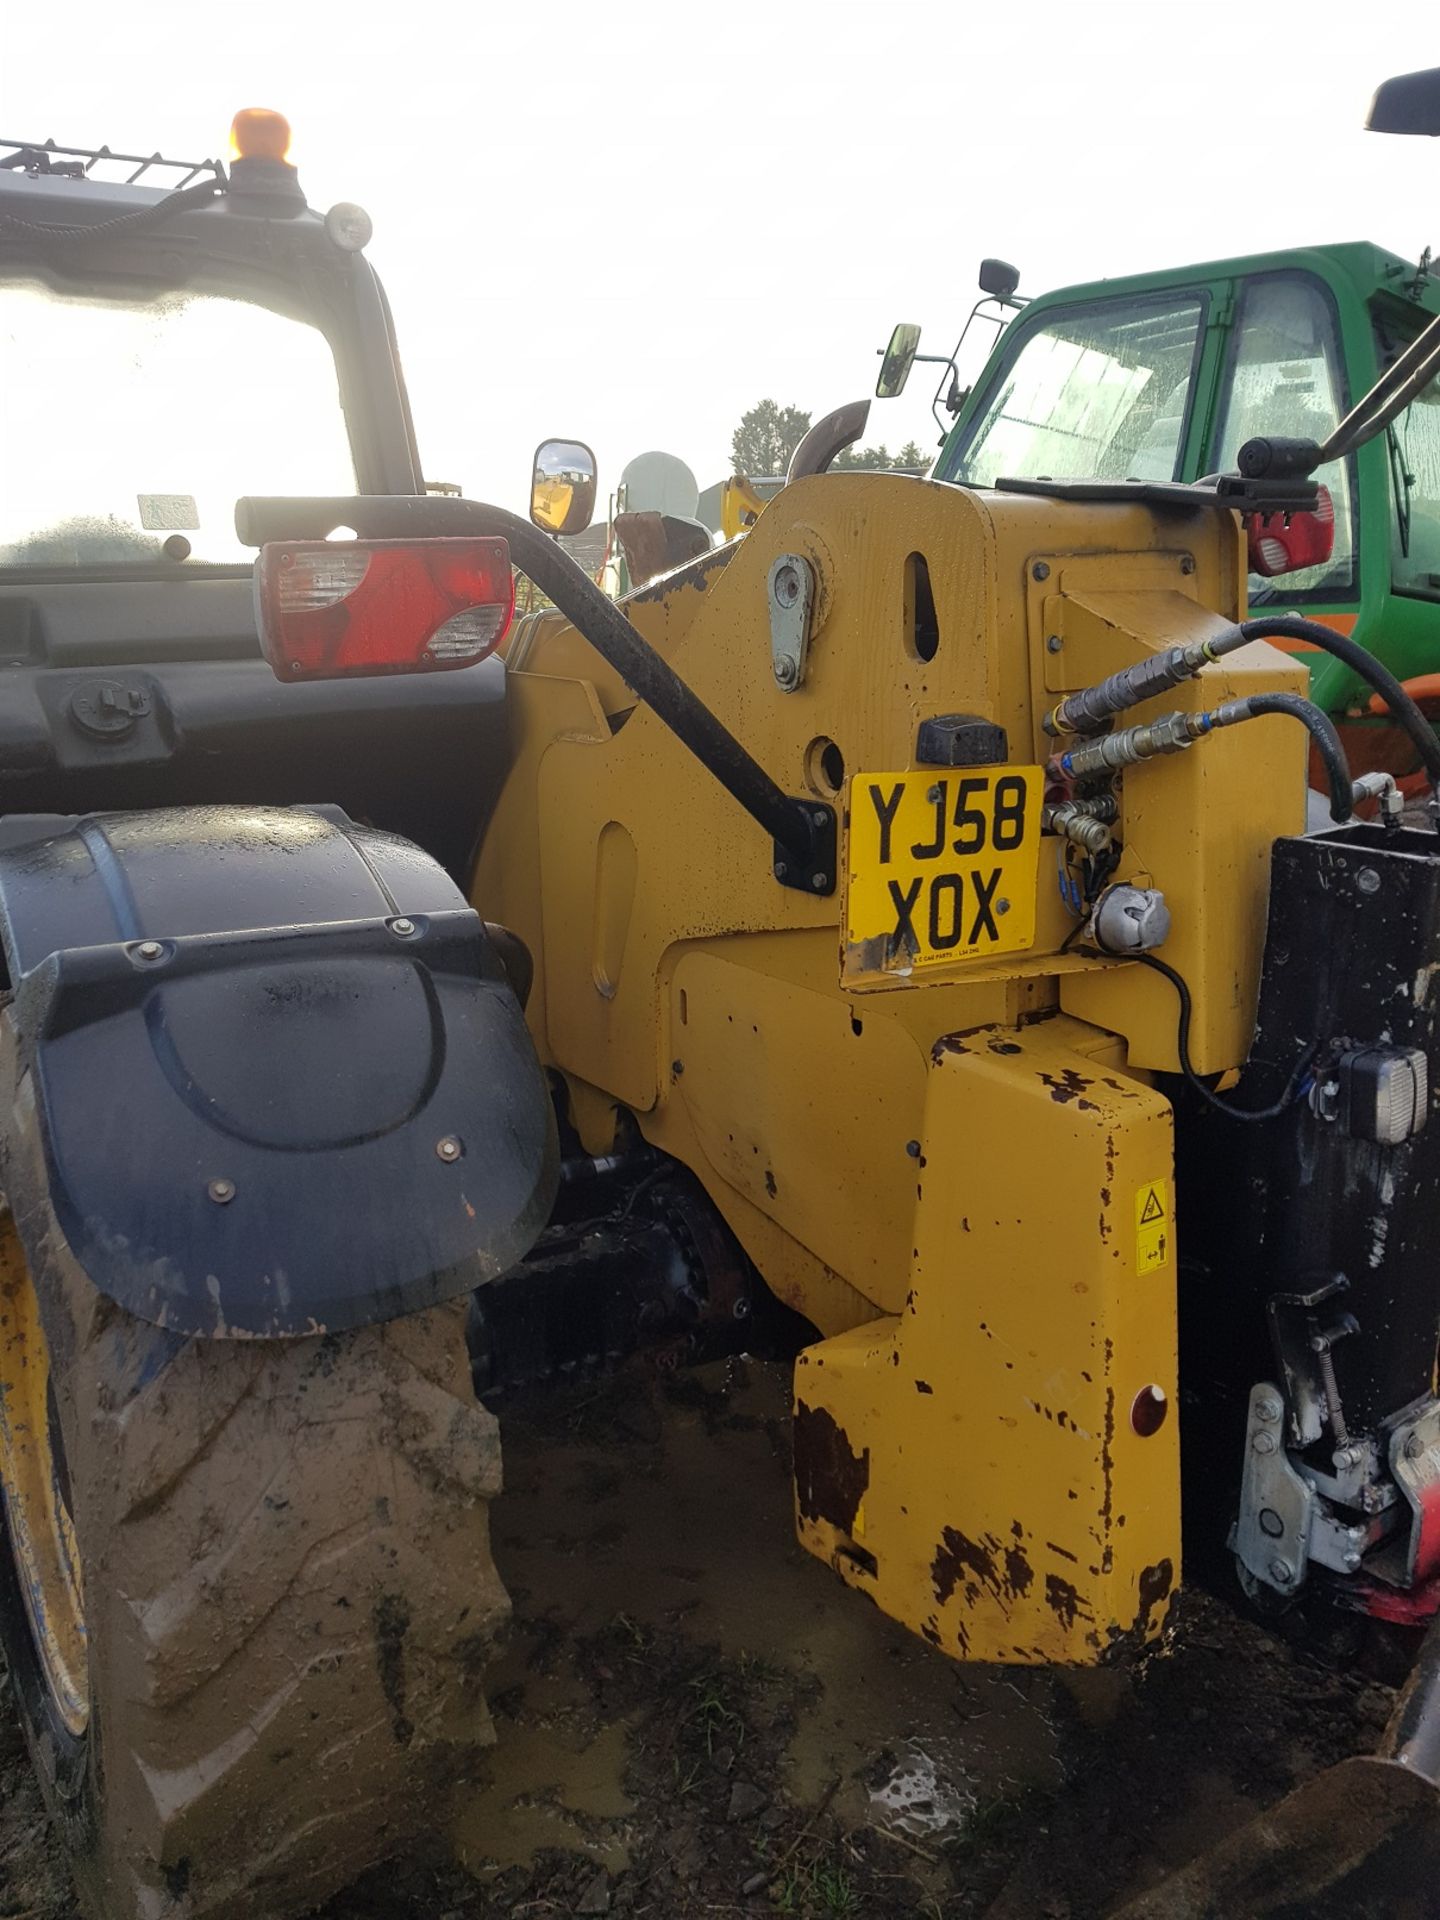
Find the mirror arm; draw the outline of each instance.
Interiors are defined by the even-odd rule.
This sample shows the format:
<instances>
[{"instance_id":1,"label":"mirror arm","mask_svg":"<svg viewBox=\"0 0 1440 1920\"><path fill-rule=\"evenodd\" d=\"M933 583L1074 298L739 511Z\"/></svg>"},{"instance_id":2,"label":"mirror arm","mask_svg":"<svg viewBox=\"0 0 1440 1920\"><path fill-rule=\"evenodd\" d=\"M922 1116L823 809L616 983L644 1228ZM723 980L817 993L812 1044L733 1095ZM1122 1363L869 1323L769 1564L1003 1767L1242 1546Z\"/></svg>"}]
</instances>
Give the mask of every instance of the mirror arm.
<instances>
[{"instance_id":1,"label":"mirror arm","mask_svg":"<svg viewBox=\"0 0 1440 1920\"><path fill-rule=\"evenodd\" d=\"M718 781L802 869L811 869L828 833L833 844L834 810L787 795L562 547L523 518L504 509L464 499L411 496L374 496L345 498L245 498L236 503L236 529L243 544L257 547L276 539L325 539L337 526L351 527L361 539L409 539L464 534L505 538L517 566L523 570ZM816 894L833 891L835 878L832 858L820 884L811 887Z\"/></svg>"}]
</instances>

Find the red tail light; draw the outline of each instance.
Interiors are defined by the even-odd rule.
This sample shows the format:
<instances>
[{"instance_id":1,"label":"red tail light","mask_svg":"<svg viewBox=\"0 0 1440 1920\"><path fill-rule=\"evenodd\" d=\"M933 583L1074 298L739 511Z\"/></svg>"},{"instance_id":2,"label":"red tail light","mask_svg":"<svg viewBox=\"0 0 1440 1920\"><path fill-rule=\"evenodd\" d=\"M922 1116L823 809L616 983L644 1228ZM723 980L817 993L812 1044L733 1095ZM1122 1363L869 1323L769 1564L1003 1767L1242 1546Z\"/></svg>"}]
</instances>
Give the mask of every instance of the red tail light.
<instances>
[{"instance_id":1,"label":"red tail light","mask_svg":"<svg viewBox=\"0 0 1440 1920\"><path fill-rule=\"evenodd\" d=\"M1334 506L1329 490L1321 484L1315 509L1287 514L1253 512L1245 516L1249 571L1270 578L1322 564L1332 556L1334 541Z\"/></svg>"},{"instance_id":2,"label":"red tail light","mask_svg":"<svg viewBox=\"0 0 1440 1920\"><path fill-rule=\"evenodd\" d=\"M514 611L514 589L507 542L503 539L441 538L407 542L394 541L277 543L263 547L256 571L257 618L264 655L281 680L443 670L466 666L486 657L502 639Z\"/></svg>"}]
</instances>

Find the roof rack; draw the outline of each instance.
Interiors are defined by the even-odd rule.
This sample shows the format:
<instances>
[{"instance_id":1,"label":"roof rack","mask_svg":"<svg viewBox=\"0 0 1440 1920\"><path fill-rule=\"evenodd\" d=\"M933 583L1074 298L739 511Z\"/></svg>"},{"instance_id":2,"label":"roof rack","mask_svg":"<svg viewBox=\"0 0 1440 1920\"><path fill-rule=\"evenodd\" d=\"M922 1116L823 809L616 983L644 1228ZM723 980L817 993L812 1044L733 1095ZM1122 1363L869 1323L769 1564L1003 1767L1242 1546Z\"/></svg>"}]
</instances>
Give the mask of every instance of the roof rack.
<instances>
[{"instance_id":1,"label":"roof rack","mask_svg":"<svg viewBox=\"0 0 1440 1920\"><path fill-rule=\"evenodd\" d=\"M172 191L186 186L206 173L223 183L227 177L223 163L213 159L190 161L167 159L158 152L147 156L118 153L105 146L95 149L59 146L52 140L40 143L11 140L0 137L0 169L78 178L90 177L97 167L131 169L121 180L106 172L95 176L115 184L135 184L152 169L164 169L181 176L177 179L145 183L168 186Z\"/></svg>"}]
</instances>

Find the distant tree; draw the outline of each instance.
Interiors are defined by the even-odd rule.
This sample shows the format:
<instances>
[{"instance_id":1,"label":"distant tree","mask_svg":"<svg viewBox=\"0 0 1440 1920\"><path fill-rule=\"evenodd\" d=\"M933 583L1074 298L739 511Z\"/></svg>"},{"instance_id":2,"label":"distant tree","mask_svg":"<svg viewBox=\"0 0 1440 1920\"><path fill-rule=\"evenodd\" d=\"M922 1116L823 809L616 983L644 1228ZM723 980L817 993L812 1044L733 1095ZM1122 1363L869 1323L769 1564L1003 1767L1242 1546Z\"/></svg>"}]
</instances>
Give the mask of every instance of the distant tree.
<instances>
[{"instance_id":1,"label":"distant tree","mask_svg":"<svg viewBox=\"0 0 1440 1920\"><path fill-rule=\"evenodd\" d=\"M791 455L811 425L811 414L794 406L780 407L772 399L764 399L746 412L732 437L732 467L736 474L758 477L781 475L785 472Z\"/></svg>"},{"instance_id":2,"label":"distant tree","mask_svg":"<svg viewBox=\"0 0 1440 1920\"><path fill-rule=\"evenodd\" d=\"M867 447L850 447L841 452L831 464L833 470L857 470L878 471L899 469L923 472L928 469L931 462L915 442L909 441L893 457L884 444Z\"/></svg>"}]
</instances>

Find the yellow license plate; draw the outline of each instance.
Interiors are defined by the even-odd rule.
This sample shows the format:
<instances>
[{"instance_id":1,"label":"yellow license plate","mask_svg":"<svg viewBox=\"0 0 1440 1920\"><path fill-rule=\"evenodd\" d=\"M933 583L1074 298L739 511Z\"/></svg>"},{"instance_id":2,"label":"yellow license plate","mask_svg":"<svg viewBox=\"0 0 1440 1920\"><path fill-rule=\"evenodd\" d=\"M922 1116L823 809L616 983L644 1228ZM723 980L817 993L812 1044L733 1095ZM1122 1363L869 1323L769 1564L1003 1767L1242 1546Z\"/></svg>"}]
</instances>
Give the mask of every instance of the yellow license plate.
<instances>
[{"instance_id":1,"label":"yellow license plate","mask_svg":"<svg viewBox=\"0 0 1440 1920\"><path fill-rule=\"evenodd\" d=\"M845 867L847 872L845 978L902 976L960 961L1026 950L1034 943L1043 771L1034 765L858 774L851 781Z\"/></svg>"}]
</instances>

